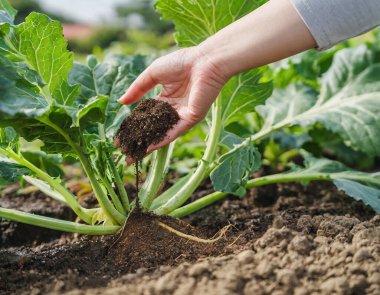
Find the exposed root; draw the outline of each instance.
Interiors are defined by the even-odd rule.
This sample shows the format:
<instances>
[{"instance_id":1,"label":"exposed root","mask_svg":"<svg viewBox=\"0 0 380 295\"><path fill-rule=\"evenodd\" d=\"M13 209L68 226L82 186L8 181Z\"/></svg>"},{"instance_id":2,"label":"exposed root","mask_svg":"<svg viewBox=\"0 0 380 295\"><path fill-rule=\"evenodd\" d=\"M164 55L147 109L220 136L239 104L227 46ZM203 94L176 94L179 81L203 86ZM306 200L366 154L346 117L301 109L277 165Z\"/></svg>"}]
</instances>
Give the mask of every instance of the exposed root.
<instances>
[{"instance_id":1,"label":"exposed root","mask_svg":"<svg viewBox=\"0 0 380 295\"><path fill-rule=\"evenodd\" d=\"M186 234L175 229L157 220L157 224L162 227L166 230L182 238L192 241L200 243L204 243L209 244L214 243L218 241L223 237L225 236L227 232L232 226L228 225L221 229L219 233L216 238L208 239L204 239L190 235Z\"/></svg>"},{"instance_id":2,"label":"exposed root","mask_svg":"<svg viewBox=\"0 0 380 295\"><path fill-rule=\"evenodd\" d=\"M225 247L227 248L231 247L241 238L242 234L241 234L239 235L238 236L231 244L230 244Z\"/></svg>"}]
</instances>

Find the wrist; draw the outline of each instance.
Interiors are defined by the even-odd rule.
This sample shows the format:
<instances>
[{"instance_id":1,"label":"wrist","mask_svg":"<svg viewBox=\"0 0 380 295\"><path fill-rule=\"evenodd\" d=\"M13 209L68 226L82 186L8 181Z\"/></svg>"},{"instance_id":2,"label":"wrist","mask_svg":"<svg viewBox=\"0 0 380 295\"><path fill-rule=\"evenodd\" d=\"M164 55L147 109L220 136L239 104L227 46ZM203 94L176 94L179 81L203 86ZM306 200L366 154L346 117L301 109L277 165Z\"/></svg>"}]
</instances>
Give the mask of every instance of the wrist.
<instances>
[{"instance_id":1,"label":"wrist","mask_svg":"<svg viewBox=\"0 0 380 295\"><path fill-rule=\"evenodd\" d=\"M198 53L198 57L197 61L203 66L206 66L210 70L217 76L221 84L225 84L232 76L236 74L233 70L229 65L227 57L223 55L220 51L212 47L212 42L208 43L207 40L196 46L196 49Z\"/></svg>"}]
</instances>

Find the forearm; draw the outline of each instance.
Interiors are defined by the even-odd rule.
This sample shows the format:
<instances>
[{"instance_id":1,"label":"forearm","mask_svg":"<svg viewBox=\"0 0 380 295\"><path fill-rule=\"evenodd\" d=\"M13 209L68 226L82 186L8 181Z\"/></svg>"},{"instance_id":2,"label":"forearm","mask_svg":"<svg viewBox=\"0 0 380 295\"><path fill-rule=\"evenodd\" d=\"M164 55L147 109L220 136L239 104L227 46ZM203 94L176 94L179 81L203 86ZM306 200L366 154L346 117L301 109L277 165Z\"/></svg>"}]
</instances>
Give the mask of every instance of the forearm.
<instances>
[{"instance_id":1,"label":"forearm","mask_svg":"<svg viewBox=\"0 0 380 295\"><path fill-rule=\"evenodd\" d=\"M309 30L290 1L291 0L272 0L253 12L244 17L225 28L199 45L200 50L207 56L207 58L229 77L237 73L253 68L268 64L290 56L305 50L316 47L317 45Z\"/></svg>"}]
</instances>

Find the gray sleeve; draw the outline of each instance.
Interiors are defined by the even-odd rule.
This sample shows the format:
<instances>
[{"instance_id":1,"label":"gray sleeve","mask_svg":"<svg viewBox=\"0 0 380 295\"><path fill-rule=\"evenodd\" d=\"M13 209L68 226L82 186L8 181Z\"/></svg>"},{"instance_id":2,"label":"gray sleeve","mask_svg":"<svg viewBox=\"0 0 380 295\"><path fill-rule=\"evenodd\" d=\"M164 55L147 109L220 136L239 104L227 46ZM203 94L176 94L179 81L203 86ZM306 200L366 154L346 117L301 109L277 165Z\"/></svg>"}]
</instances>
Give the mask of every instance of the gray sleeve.
<instances>
[{"instance_id":1,"label":"gray sleeve","mask_svg":"<svg viewBox=\"0 0 380 295\"><path fill-rule=\"evenodd\" d=\"M373 28L380 25L380 0L291 0L294 6L310 31L318 45L318 49L323 50L328 48L344 40L361 34L368 31Z\"/></svg>"}]
</instances>

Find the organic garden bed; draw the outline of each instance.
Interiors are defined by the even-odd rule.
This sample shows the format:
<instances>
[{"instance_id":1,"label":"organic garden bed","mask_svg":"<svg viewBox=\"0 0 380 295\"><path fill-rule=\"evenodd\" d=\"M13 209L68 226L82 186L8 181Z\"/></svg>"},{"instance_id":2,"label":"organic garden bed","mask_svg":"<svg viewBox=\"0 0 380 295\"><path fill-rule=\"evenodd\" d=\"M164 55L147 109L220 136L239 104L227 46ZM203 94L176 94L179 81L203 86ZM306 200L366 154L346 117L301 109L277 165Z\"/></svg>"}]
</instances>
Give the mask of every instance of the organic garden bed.
<instances>
[{"instance_id":1,"label":"organic garden bed","mask_svg":"<svg viewBox=\"0 0 380 295\"><path fill-rule=\"evenodd\" d=\"M263 189L252 189L244 199L233 197L201 211L184 220L194 226L192 234L209 236L230 223L232 227L221 241L213 244L199 244L149 226L149 217L132 221L124 233L123 244L114 243L116 237L91 238L65 234L58 238L54 231L46 231L42 239L40 230L34 227L27 227L29 241L24 240L27 246L14 245L15 239L2 240L0 255L0 294L61 294L67 292L71 294L309 294L332 294L378 294L380 290L380 216L361 204L347 197L325 182L319 182L306 188L296 184L282 184ZM63 217L62 212L42 198L38 203L45 206L45 213ZM25 232L25 225L17 224L15 232ZM202 195L208 190L206 184L194 197ZM11 227L8 222L2 221L1 228ZM13 202L20 204L28 204L29 196L23 202ZM1 198L2 206L7 199Z\"/></svg>"},{"instance_id":2,"label":"organic garden bed","mask_svg":"<svg viewBox=\"0 0 380 295\"><path fill-rule=\"evenodd\" d=\"M379 34L360 46L343 45L325 52L309 52L276 65L254 69L232 77L221 90L205 120L175 141L142 158L164 139L173 139L170 133L189 125L190 101L187 108L157 89L150 91L138 105L122 105L118 99L140 82L135 79L151 66L152 57L109 55L102 57L88 56L85 63L76 63L63 36L61 23L34 11L18 26L14 22L17 11L5 0L0 0L0 7L0 240L0 294L289 294L380 294L380 215L380 176L378 158L380 154L380 63ZM251 12L267 1L220 1L211 7L204 1L188 7L180 1L157 0L155 6L165 19L171 19L175 26L178 45L184 47L198 44L228 24ZM125 160L136 164L136 185L131 191L131 168L125 165ZM189 12L195 16L201 12L207 19L195 17L188 21ZM200 34L194 27L207 28Z\"/></svg>"}]
</instances>

